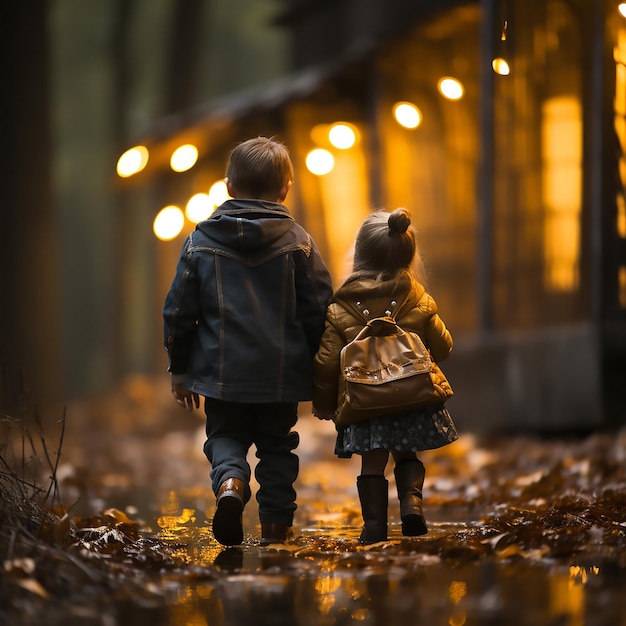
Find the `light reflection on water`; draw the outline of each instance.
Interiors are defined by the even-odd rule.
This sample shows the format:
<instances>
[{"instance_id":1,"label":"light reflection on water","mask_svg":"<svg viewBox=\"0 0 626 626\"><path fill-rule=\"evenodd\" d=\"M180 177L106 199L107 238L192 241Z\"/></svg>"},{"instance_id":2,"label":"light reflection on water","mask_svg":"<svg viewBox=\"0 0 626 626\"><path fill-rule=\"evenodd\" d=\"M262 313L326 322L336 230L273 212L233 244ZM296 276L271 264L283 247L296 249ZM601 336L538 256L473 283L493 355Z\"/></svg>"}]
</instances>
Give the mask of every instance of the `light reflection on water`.
<instances>
[{"instance_id":1,"label":"light reflection on water","mask_svg":"<svg viewBox=\"0 0 626 626\"><path fill-rule=\"evenodd\" d=\"M488 624L512 626L543 626L626 625L626 603L621 592L625 580L623 571L605 572L601 564L565 564L519 559L446 560L420 551L424 538L403 539L398 523L390 525L390 541L365 548L358 545L359 525L346 526L346 518L329 515L317 525L296 528L296 537L290 545L260 548L253 512L246 512L245 527L257 533L247 535L241 548L223 549L212 537L209 517L170 501L167 513L157 517L160 538L173 546L173 554L189 567L185 574L170 580L165 592L167 625L221 626L259 624L276 626L337 626L342 624L428 626L468 626ZM431 523L429 541L464 529L468 523Z\"/></svg>"},{"instance_id":2,"label":"light reflection on water","mask_svg":"<svg viewBox=\"0 0 626 626\"><path fill-rule=\"evenodd\" d=\"M458 567L444 566L390 567L386 564L350 565L321 561L304 567L285 562L295 557L274 554L253 548L254 556L244 547L241 552L241 568L239 572L217 578L210 583L196 582L180 587L170 600L170 623L212 625L245 624L283 624L287 625L360 623L367 624L418 624L462 626L472 624L541 625L583 626L595 603L586 597L586 584L572 579L568 569L550 570L536 566L502 564L495 567L490 564L470 564ZM623 621L609 621L610 616L623 615L622 611L601 609L593 624L623 624ZM603 611L608 620L602 620Z\"/></svg>"}]
</instances>

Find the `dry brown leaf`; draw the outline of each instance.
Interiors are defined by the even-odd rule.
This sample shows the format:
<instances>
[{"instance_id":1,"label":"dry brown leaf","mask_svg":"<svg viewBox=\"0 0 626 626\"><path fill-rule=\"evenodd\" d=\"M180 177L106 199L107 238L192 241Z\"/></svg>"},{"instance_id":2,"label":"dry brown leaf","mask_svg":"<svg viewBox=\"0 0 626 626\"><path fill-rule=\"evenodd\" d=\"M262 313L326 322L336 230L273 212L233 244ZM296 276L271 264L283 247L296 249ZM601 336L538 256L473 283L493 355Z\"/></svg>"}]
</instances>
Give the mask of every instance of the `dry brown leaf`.
<instances>
[{"instance_id":1,"label":"dry brown leaf","mask_svg":"<svg viewBox=\"0 0 626 626\"><path fill-rule=\"evenodd\" d=\"M43 587L36 579L32 578L22 578L15 581L18 585L26 590L39 596L44 599L48 599L48 593Z\"/></svg>"},{"instance_id":2,"label":"dry brown leaf","mask_svg":"<svg viewBox=\"0 0 626 626\"><path fill-rule=\"evenodd\" d=\"M122 511L118 509L114 508L110 508L102 512L104 516L113 518L116 523L135 524L136 522L132 520Z\"/></svg>"}]
</instances>

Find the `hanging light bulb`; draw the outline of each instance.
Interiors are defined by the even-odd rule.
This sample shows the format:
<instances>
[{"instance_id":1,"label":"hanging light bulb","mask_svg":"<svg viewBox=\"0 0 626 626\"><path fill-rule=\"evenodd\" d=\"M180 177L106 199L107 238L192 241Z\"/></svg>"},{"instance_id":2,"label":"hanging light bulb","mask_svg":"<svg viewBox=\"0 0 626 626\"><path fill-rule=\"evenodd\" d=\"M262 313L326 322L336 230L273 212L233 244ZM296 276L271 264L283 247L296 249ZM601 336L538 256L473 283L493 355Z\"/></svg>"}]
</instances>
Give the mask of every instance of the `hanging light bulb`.
<instances>
[{"instance_id":1,"label":"hanging light bulb","mask_svg":"<svg viewBox=\"0 0 626 626\"><path fill-rule=\"evenodd\" d=\"M508 56L507 51L508 46L506 44L508 37L508 20L504 19L499 41L497 45L498 52L492 61L492 68L495 73L500 75L505 76L510 74L510 67L506 57Z\"/></svg>"},{"instance_id":2,"label":"hanging light bulb","mask_svg":"<svg viewBox=\"0 0 626 626\"><path fill-rule=\"evenodd\" d=\"M508 26L508 20L504 20L502 29L500 39L503 42L507 40Z\"/></svg>"},{"instance_id":3,"label":"hanging light bulb","mask_svg":"<svg viewBox=\"0 0 626 626\"><path fill-rule=\"evenodd\" d=\"M129 177L143 170L148 162L149 154L147 147L142 145L138 145L126 151L119 157L116 168L118 176L125 178Z\"/></svg>"},{"instance_id":4,"label":"hanging light bulb","mask_svg":"<svg viewBox=\"0 0 626 626\"><path fill-rule=\"evenodd\" d=\"M208 195L212 209L222 204L230 198L225 181L222 179L217 181L210 187Z\"/></svg>"},{"instance_id":5,"label":"hanging light bulb","mask_svg":"<svg viewBox=\"0 0 626 626\"><path fill-rule=\"evenodd\" d=\"M191 144L184 144L186 145L179 146L173 153L170 159L170 165L173 170L177 172L183 172L188 170L196 164L198 157L198 151L197 147Z\"/></svg>"},{"instance_id":6,"label":"hanging light bulb","mask_svg":"<svg viewBox=\"0 0 626 626\"><path fill-rule=\"evenodd\" d=\"M445 77L439 80L438 87L440 92L446 99L455 101L461 99L464 94L464 87L460 81L451 77Z\"/></svg>"},{"instance_id":7,"label":"hanging light bulb","mask_svg":"<svg viewBox=\"0 0 626 626\"><path fill-rule=\"evenodd\" d=\"M330 143L335 147L343 150L351 148L355 145L357 138L356 130L351 124L343 123L339 123L333 124L329 130L328 135Z\"/></svg>"},{"instance_id":8,"label":"hanging light bulb","mask_svg":"<svg viewBox=\"0 0 626 626\"><path fill-rule=\"evenodd\" d=\"M208 218L211 214L214 208L210 200L209 194L203 193L195 193L188 201L185 208L185 215L190 222L198 223Z\"/></svg>"},{"instance_id":9,"label":"hanging light bulb","mask_svg":"<svg viewBox=\"0 0 626 626\"><path fill-rule=\"evenodd\" d=\"M161 209L155 218L153 224L153 232L161 241L169 241L175 238L182 231L184 224L184 215L180 208L174 205L170 205Z\"/></svg>"},{"instance_id":10,"label":"hanging light bulb","mask_svg":"<svg viewBox=\"0 0 626 626\"><path fill-rule=\"evenodd\" d=\"M314 174L320 176L327 174L334 168L334 157L330 152L321 148L310 151L306 158L306 163L307 169Z\"/></svg>"},{"instance_id":11,"label":"hanging light bulb","mask_svg":"<svg viewBox=\"0 0 626 626\"><path fill-rule=\"evenodd\" d=\"M393 113L394 117L398 123L405 128L412 129L417 128L420 124L422 120L422 114L418 107L409 102L398 102L393 107Z\"/></svg>"},{"instance_id":12,"label":"hanging light bulb","mask_svg":"<svg viewBox=\"0 0 626 626\"><path fill-rule=\"evenodd\" d=\"M493 59L492 63L492 67L494 72L500 75L505 76L510 74L510 68L506 60L502 57L498 57Z\"/></svg>"}]
</instances>

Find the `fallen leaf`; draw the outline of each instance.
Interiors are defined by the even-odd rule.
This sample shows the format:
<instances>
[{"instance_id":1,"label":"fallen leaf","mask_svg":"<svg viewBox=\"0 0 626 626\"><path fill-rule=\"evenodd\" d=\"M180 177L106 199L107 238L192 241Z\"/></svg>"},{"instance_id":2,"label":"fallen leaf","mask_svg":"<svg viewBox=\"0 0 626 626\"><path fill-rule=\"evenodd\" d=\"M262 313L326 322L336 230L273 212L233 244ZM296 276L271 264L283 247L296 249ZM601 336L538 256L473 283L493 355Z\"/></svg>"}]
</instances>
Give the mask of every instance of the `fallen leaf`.
<instances>
[{"instance_id":1,"label":"fallen leaf","mask_svg":"<svg viewBox=\"0 0 626 626\"><path fill-rule=\"evenodd\" d=\"M48 599L48 593L36 579L32 578L23 578L15 581L18 585L26 590L39 596L44 599Z\"/></svg>"},{"instance_id":2,"label":"fallen leaf","mask_svg":"<svg viewBox=\"0 0 626 626\"><path fill-rule=\"evenodd\" d=\"M135 522L128 517L124 512L118 509L114 508L110 508L104 511L103 510L103 515L112 518L118 523L134 524Z\"/></svg>"}]
</instances>

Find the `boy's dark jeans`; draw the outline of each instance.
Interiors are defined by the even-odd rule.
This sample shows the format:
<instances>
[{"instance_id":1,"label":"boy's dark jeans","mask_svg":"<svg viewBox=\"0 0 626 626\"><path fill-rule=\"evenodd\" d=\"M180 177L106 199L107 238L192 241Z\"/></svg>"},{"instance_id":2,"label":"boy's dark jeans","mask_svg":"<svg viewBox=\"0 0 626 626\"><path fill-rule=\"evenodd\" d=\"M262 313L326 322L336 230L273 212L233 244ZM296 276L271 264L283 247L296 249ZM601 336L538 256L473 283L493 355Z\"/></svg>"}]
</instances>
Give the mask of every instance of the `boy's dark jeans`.
<instances>
[{"instance_id":1,"label":"boy's dark jeans","mask_svg":"<svg viewBox=\"0 0 626 626\"><path fill-rule=\"evenodd\" d=\"M250 445L255 444L258 462L254 471L259 487L256 497L259 508L260 523L274 523L291 526L296 505L296 494L293 485L298 475L299 458L292 452L300 442L298 433L291 430L297 420L297 403L282 404L252 403L233 403L205 397L206 428L207 439L204 445L204 452L212 466L211 477L213 490L216 494L223 481L229 478L239 478L246 486L246 503L250 497L249 483L251 476L251 470L246 458Z\"/></svg>"}]
</instances>

